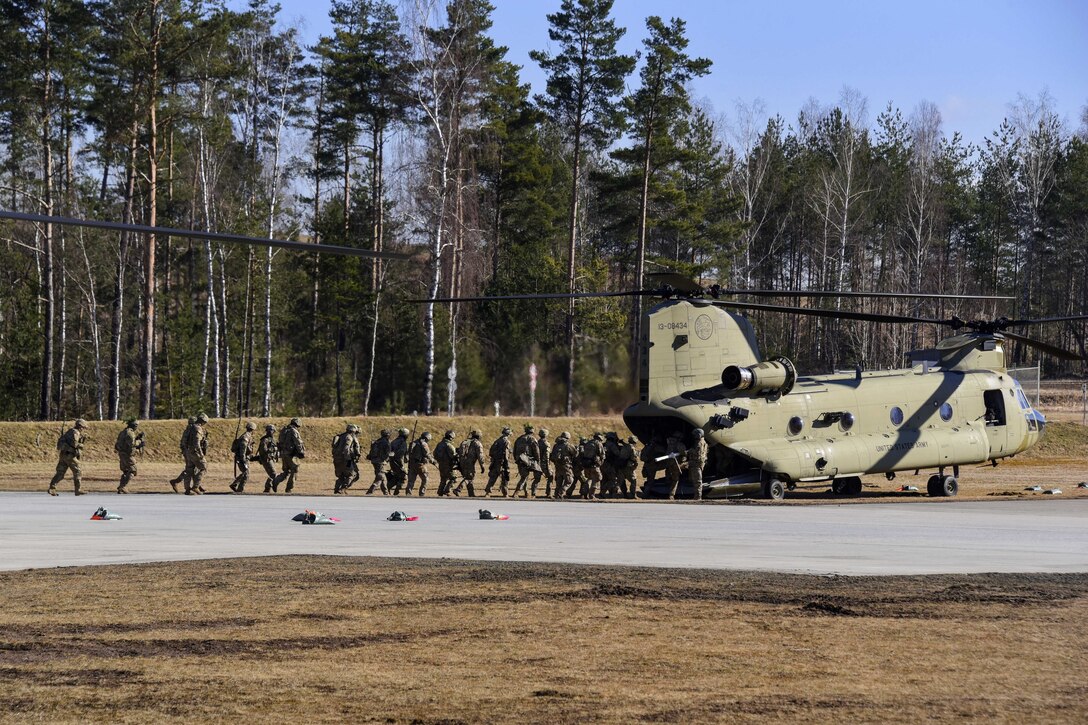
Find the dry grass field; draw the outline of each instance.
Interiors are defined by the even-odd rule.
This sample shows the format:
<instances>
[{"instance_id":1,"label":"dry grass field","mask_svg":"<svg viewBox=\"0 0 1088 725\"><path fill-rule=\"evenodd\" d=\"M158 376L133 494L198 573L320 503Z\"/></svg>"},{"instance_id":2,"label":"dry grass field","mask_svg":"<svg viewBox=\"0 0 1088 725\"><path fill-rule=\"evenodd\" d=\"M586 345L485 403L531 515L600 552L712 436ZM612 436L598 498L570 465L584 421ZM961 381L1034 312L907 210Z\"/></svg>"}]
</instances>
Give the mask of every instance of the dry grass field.
<instances>
[{"instance_id":1,"label":"dry grass field","mask_svg":"<svg viewBox=\"0 0 1088 725\"><path fill-rule=\"evenodd\" d=\"M1082 669L1088 658L1088 575L1002 575L859 578L586 567L582 566L313 557L293 557L0 573L0 676L3 722L364 721L432 723L487 722L683 722L775 720L901 722L964 720L1084 722L1088 716L1088 690Z\"/></svg>"}]
</instances>

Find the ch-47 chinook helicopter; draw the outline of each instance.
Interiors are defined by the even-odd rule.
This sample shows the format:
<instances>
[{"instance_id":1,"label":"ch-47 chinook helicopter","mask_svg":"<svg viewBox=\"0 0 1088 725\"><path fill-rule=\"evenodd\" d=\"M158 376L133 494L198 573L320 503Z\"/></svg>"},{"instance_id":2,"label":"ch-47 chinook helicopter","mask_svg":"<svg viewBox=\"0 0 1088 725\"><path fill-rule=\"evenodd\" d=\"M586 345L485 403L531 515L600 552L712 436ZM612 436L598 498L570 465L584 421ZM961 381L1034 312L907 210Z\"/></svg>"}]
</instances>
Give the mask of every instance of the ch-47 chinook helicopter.
<instances>
[{"instance_id":1,"label":"ch-47 chinook helicopter","mask_svg":"<svg viewBox=\"0 0 1088 725\"><path fill-rule=\"evenodd\" d=\"M1088 315L1030 320L965 321L955 317L944 320L723 300L734 295L805 297L890 297L1000 300L1009 298L914 294L705 289L676 275L660 275L665 284L654 290L573 294L577 297L648 296L662 299L644 314L639 359L639 400L624 410L624 422L643 444L661 444L669 434L679 433L686 441L695 427L704 430L710 453L704 476L703 497L720 498L754 494L778 500L801 482L829 481L837 495L859 495L864 474L885 474L890 481L900 471L933 470L926 489L931 496L956 496L960 466L997 461L1024 451L1037 442L1046 424L1006 369L1004 343L1009 338L1064 359L1085 360L1079 355L1008 330L1045 323L1088 319ZM921 323L948 327L960 333L942 340L933 350L914 351L909 368L802 376L786 357L762 358L751 322L740 313L751 310L890 323ZM439 302L566 298L565 293L433 300ZM648 483L648 495L667 493L667 486Z\"/></svg>"}]
</instances>

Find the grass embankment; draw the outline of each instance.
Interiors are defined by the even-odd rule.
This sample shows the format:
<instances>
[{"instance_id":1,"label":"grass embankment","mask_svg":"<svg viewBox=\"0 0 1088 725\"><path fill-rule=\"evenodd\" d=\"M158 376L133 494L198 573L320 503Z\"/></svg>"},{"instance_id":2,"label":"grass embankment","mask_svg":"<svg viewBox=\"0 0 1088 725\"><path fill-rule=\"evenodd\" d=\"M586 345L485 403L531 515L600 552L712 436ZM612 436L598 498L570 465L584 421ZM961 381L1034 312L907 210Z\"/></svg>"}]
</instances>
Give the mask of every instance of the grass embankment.
<instances>
[{"instance_id":1,"label":"grass embankment","mask_svg":"<svg viewBox=\"0 0 1088 725\"><path fill-rule=\"evenodd\" d=\"M320 557L294 557L44 570L0 574L0 684L5 696L0 721L105 722L247 721L274 722L702 722L719 721L920 722L925 721L1086 722L1088 712L1082 665L1088 656L1088 578L1084 575L1000 575L854 578L556 565Z\"/></svg>"},{"instance_id":2,"label":"grass embankment","mask_svg":"<svg viewBox=\"0 0 1088 725\"><path fill-rule=\"evenodd\" d=\"M453 418L397 416L358 418L303 418L301 430L309 462L331 462L330 442L333 436L343 431L348 421L362 427L361 440L365 451L383 428L396 429L404 426L420 435L424 430L432 433L432 449L447 429L454 429L461 441L474 427L482 431L485 450L505 426L512 427L515 436L522 434L525 422L548 429L552 440L564 429L576 436L611 430L628 433L620 416L573 418L506 418L467 416ZM65 423L0 423L0 463L56 462L56 441L62 431L70 427L72 420ZM180 462L178 445L186 424L185 420L157 420L140 423L147 442L143 460L147 462ZM89 421L89 439L83 457L86 461L116 459L113 446L124 423ZM209 462L231 463L230 446L239 428L237 419L209 421ZM263 435L264 425L270 422L281 429L291 418L251 419L258 424L257 436Z\"/></svg>"}]
</instances>

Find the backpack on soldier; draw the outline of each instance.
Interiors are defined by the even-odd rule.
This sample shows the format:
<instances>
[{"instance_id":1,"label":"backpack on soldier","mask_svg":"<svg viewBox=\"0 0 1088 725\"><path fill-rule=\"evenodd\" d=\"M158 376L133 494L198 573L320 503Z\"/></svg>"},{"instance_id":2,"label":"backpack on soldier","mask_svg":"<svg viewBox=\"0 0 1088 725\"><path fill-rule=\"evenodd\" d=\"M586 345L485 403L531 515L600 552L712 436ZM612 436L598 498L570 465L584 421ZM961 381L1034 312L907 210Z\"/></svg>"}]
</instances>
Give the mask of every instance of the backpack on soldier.
<instances>
[{"instance_id":1,"label":"backpack on soldier","mask_svg":"<svg viewBox=\"0 0 1088 725\"><path fill-rule=\"evenodd\" d=\"M472 439L463 440L457 449L458 460L462 462L468 461L472 456L471 452L472 446L471 447Z\"/></svg>"},{"instance_id":2,"label":"backpack on soldier","mask_svg":"<svg viewBox=\"0 0 1088 725\"><path fill-rule=\"evenodd\" d=\"M590 466L595 465L597 456L597 450L593 440L589 440L579 446L579 459L581 464Z\"/></svg>"}]
</instances>

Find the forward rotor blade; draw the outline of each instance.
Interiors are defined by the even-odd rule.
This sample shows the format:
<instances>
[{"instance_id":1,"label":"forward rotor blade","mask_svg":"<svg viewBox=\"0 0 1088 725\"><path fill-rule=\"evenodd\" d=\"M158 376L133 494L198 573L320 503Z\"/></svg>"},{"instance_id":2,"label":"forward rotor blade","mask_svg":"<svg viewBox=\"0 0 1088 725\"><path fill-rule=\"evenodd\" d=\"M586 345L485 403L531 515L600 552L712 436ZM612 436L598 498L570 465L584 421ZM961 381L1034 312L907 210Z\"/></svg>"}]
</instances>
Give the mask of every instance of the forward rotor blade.
<instances>
[{"instance_id":1,"label":"forward rotor blade","mask_svg":"<svg viewBox=\"0 0 1088 725\"><path fill-rule=\"evenodd\" d=\"M1004 323L1005 327L1012 326L1027 326L1054 322L1077 321L1088 320L1088 314L1082 314L1080 315L1033 319L1011 321Z\"/></svg>"},{"instance_id":2,"label":"forward rotor blade","mask_svg":"<svg viewBox=\"0 0 1088 725\"><path fill-rule=\"evenodd\" d=\"M1072 361L1081 361L1088 360L1088 357L1083 356L1074 352L1037 340L1021 335L1004 330L1001 334L1008 338L1018 341L1060 359Z\"/></svg>"},{"instance_id":3,"label":"forward rotor blade","mask_svg":"<svg viewBox=\"0 0 1088 725\"><path fill-rule=\"evenodd\" d=\"M131 232L157 234L165 236L236 243L334 255L395 260L411 259L411 255L397 252L378 252L370 250L330 245L254 237L226 233L208 232L153 226L22 213L0 210L0 217L14 220Z\"/></svg>"},{"instance_id":4,"label":"forward rotor blade","mask_svg":"<svg viewBox=\"0 0 1088 725\"><path fill-rule=\"evenodd\" d=\"M900 298L923 299L940 299L974 301L994 301L1011 300L1013 297L1005 296L963 295L947 294L876 292L845 292L790 290L765 290L721 289L717 294L732 295L746 295L772 297L778 296L785 297L836 298Z\"/></svg>"},{"instance_id":5,"label":"forward rotor blade","mask_svg":"<svg viewBox=\"0 0 1088 725\"><path fill-rule=\"evenodd\" d=\"M449 303L505 301L561 299L602 298L632 296L649 296L662 293L657 290L634 290L632 291L605 292L563 293L537 293L513 295L443 298L431 298L408 300L412 303Z\"/></svg>"},{"instance_id":6,"label":"forward rotor blade","mask_svg":"<svg viewBox=\"0 0 1088 725\"><path fill-rule=\"evenodd\" d=\"M827 310L816 308L810 308L774 305L758 303L744 303L715 300L707 302L714 305L731 309L767 311L839 319L846 319L899 324L921 323L947 326L952 325L952 321L908 316L886 315L882 314L846 311Z\"/></svg>"}]
</instances>

